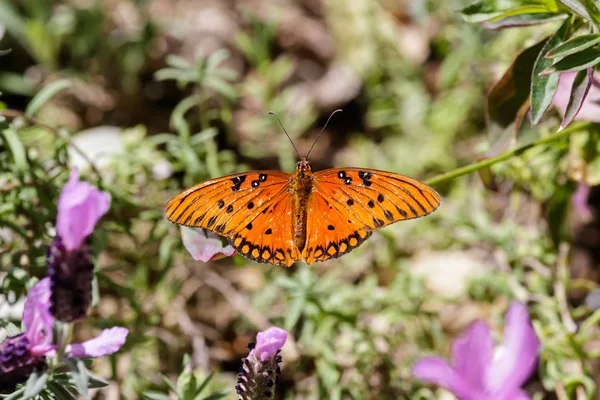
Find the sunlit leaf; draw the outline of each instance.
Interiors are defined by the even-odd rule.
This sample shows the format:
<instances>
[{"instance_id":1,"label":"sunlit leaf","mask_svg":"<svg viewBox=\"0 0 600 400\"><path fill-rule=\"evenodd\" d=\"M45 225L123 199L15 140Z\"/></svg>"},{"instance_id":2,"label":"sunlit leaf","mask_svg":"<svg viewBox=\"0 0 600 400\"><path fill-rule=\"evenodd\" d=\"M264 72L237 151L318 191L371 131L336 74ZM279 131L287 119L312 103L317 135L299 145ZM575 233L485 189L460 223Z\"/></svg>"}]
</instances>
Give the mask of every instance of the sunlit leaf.
<instances>
[{"instance_id":1,"label":"sunlit leaf","mask_svg":"<svg viewBox=\"0 0 600 400\"><path fill-rule=\"evenodd\" d=\"M600 42L600 34L589 34L575 37L557 46L546 53L545 58L553 58L564 57L579 52L588 48Z\"/></svg>"},{"instance_id":2,"label":"sunlit leaf","mask_svg":"<svg viewBox=\"0 0 600 400\"><path fill-rule=\"evenodd\" d=\"M525 5L519 0L482 0L460 10L460 14L467 22L476 23L487 21L499 17L506 18L524 14L547 13L553 11L544 5L537 4Z\"/></svg>"},{"instance_id":3,"label":"sunlit leaf","mask_svg":"<svg viewBox=\"0 0 600 400\"><path fill-rule=\"evenodd\" d=\"M561 124L561 128L563 128L570 124L577 115L581 108L589 91L592 84L593 68L589 68L586 70L579 71L575 79L572 87L570 99Z\"/></svg>"},{"instance_id":4,"label":"sunlit leaf","mask_svg":"<svg viewBox=\"0 0 600 400\"><path fill-rule=\"evenodd\" d=\"M547 75L541 75L539 73L552 64L552 61L543 57L547 52L548 49L556 48L564 39L568 32L570 25L569 21L566 21L553 36L549 38L538 55L533 68L531 86L531 119L533 126L538 123L551 103L558 86L559 74Z\"/></svg>"},{"instance_id":5,"label":"sunlit leaf","mask_svg":"<svg viewBox=\"0 0 600 400\"><path fill-rule=\"evenodd\" d=\"M40 393L46 386L47 381L49 377L48 372L38 373L34 371L29 377L25 385L25 390L23 394L23 398L30 398L34 397Z\"/></svg>"},{"instance_id":6,"label":"sunlit leaf","mask_svg":"<svg viewBox=\"0 0 600 400\"><path fill-rule=\"evenodd\" d=\"M574 72L586 69L600 63L600 49L593 47L595 48L589 48L580 52L576 53L554 62L553 64L541 72L541 74L550 74L556 72Z\"/></svg>"},{"instance_id":7,"label":"sunlit leaf","mask_svg":"<svg viewBox=\"0 0 600 400\"><path fill-rule=\"evenodd\" d=\"M566 14L546 13L535 13L531 14L522 14L514 16L505 17L502 15L482 23L483 26L489 29L498 29L514 27L534 25L546 23L564 19L568 17Z\"/></svg>"},{"instance_id":8,"label":"sunlit leaf","mask_svg":"<svg viewBox=\"0 0 600 400\"><path fill-rule=\"evenodd\" d=\"M558 1L572 11L588 20L588 21L592 21L591 17L587 11L585 6L581 1L577 0L558 0Z\"/></svg>"},{"instance_id":9,"label":"sunlit leaf","mask_svg":"<svg viewBox=\"0 0 600 400\"><path fill-rule=\"evenodd\" d=\"M49 84L39 91L35 96L29 103L25 110L25 114L29 117L34 116L41 107L45 104L53 97L59 93L63 91L72 87L71 81L67 79L61 79L53 82Z\"/></svg>"}]
</instances>

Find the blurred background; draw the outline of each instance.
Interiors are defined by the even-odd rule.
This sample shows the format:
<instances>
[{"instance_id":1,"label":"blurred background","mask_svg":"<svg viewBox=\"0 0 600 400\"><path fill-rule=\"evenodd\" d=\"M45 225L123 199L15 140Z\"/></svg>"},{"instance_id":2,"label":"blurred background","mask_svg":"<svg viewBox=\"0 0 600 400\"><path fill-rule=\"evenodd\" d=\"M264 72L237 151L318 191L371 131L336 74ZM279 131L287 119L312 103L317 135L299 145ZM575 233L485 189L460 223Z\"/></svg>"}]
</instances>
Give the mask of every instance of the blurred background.
<instances>
[{"instance_id":1,"label":"blurred background","mask_svg":"<svg viewBox=\"0 0 600 400\"><path fill-rule=\"evenodd\" d=\"M0 167L4 189L0 189L0 275L7 305L0 317L18 322L29 279L45 275L45 251L52 237L58 195L71 166L78 166L87 179L112 195L112 206L94 234L97 297L88 323L76 326L75 337L90 338L90 330L119 324L131 330L126 346L118 354L95 362L92 369L112 383L95 398L141 398L150 391L169 393L161 374L175 381L186 365L200 378L214 371L213 388L233 388L240 362L256 332L274 324L289 330L277 399L452 399L449 393L413 380L409 371L415 359L426 354L448 354L450 341L475 319L486 320L501 338L504 311L512 298L527 301L545 346L540 372L525 387L536 399L558 398L544 389L584 382L594 387L598 369L582 359L599 346L597 341L570 342L559 303L555 297L557 264L580 285L564 294L577 311L597 280L598 228L586 197L573 213L570 197L577 185L567 177L579 155L570 153L566 142L538 148L481 172L493 182L476 173L434 186L444 199L439 210L426 218L394 224L373 235L363 246L344 257L309 267L300 262L291 268L257 264L236 256L208 263L194 261L182 245L179 228L163 220L164 202L184 188L209 178L248 169L293 170L298 157L269 110L277 112L301 154L305 154L333 109L345 110L333 118L311 154L314 169L351 166L388 170L424 180L500 151L485 127L485 94L523 48L537 42L559 25L493 31L462 21L455 11L471 3L466 0L260 0L0 0L0 48L13 50L0 58L1 107L23 112L39 89L55 85L56 93L35 106L35 122L19 131L19 139L28 156L19 162L6 151L0 151ZM540 126L523 130L522 137L555 133L559 114L551 112ZM572 262L561 261L560 242L573 250Z\"/></svg>"}]
</instances>

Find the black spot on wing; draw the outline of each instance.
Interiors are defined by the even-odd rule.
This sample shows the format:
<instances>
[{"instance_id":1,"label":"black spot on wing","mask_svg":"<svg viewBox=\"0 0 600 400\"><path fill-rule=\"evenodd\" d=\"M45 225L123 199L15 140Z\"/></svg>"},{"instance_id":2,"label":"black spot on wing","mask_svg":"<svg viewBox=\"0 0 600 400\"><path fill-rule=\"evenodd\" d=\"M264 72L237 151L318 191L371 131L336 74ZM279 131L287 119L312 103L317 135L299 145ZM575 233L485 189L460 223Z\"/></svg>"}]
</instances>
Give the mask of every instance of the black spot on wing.
<instances>
[{"instance_id":1,"label":"black spot on wing","mask_svg":"<svg viewBox=\"0 0 600 400\"><path fill-rule=\"evenodd\" d=\"M241 175L233 178L231 178L231 180L233 184L232 188L233 192L235 192L239 191L242 184L245 181L246 177L245 175Z\"/></svg>"},{"instance_id":2,"label":"black spot on wing","mask_svg":"<svg viewBox=\"0 0 600 400\"><path fill-rule=\"evenodd\" d=\"M384 210L384 215L388 221L392 222L394 221L394 217L392 213L388 210Z\"/></svg>"},{"instance_id":3,"label":"black spot on wing","mask_svg":"<svg viewBox=\"0 0 600 400\"><path fill-rule=\"evenodd\" d=\"M216 222L217 216L215 215L216 216L212 216L207 223L207 228L211 228L214 223Z\"/></svg>"}]
</instances>

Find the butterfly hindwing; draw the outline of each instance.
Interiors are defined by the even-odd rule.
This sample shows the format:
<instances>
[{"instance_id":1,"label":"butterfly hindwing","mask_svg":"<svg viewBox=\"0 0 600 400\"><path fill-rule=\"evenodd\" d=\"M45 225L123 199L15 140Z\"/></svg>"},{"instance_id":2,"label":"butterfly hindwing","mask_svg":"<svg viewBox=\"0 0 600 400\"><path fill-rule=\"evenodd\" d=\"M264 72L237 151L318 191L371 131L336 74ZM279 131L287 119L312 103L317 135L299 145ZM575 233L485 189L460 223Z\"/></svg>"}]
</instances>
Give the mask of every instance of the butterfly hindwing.
<instances>
[{"instance_id":1,"label":"butterfly hindwing","mask_svg":"<svg viewBox=\"0 0 600 400\"><path fill-rule=\"evenodd\" d=\"M218 178L201 183L184 191L168 201L166 209L166 216L170 221L181 225L205 228L227 237L231 237L242 229L266 208L270 206L277 195L285 192L291 178L291 174L278 171L251 171Z\"/></svg>"},{"instance_id":2,"label":"butterfly hindwing","mask_svg":"<svg viewBox=\"0 0 600 400\"><path fill-rule=\"evenodd\" d=\"M289 192L284 191L272 198L268 205L240 230L231 236L229 240L232 246L242 255L256 262L291 266L294 261L300 259L300 254L293 241L294 232L293 221L291 217L293 209L293 198Z\"/></svg>"},{"instance_id":3,"label":"butterfly hindwing","mask_svg":"<svg viewBox=\"0 0 600 400\"><path fill-rule=\"evenodd\" d=\"M359 246L371 235L371 230L365 227L364 223L340 204L338 200L321 190L314 190L307 204L306 242L303 251L302 258L307 264L339 257Z\"/></svg>"}]
</instances>

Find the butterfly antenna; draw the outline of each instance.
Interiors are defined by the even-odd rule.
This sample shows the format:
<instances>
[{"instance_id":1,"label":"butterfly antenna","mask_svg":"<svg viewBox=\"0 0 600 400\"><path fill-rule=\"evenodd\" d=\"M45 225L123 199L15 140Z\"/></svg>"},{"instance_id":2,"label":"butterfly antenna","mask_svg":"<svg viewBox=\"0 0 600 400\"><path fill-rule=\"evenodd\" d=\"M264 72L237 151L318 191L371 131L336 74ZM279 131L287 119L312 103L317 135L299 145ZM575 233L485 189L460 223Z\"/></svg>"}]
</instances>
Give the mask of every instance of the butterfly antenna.
<instances>
[{"instance_id":1,"label":"butterfly antenna","mask_svg":"<svg viewBox=\"0 0 600 400\"><path fill-rule=\"evenodd\" d=\"M271 111L269 111L268 114L274 115L278 121L283 130L290 141L300 160L302 158L295 145L291 138L287 132L281 121L275 112Z\"/></svg>"},{"instance_id":2,"label":"butterfly antenna","mask_svg":"<svg viewBox=\"0 0 600 400\"><path fill-rule=\"evenodd\" d=\"M337 109L331 113L324 126L319 133L313 143L306 156L307 159L317 141L324 130L327 126L332 116L338 112L342 112L342 110L341 109Z\"/></svg>"}]
</instances>

